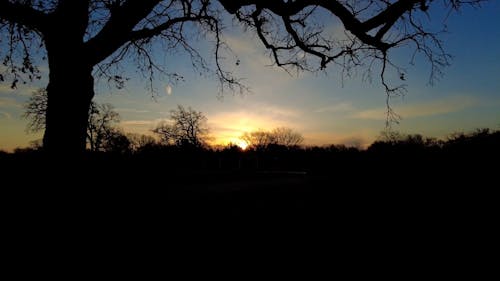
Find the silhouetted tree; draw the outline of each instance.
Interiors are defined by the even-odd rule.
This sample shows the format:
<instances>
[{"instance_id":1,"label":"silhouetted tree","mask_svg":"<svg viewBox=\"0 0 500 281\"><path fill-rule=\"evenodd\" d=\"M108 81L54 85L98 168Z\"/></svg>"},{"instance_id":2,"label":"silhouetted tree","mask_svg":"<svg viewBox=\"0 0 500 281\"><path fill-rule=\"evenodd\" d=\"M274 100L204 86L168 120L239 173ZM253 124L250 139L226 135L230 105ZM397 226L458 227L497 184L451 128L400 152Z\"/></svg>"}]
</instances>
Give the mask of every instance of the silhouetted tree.
<instances>
[{"instance_id":1,"label":"silhouetted tree","mask_svg":"<svg viewBox=\"0 0 500 281\"><path fill-rule=\"evenodd\" d=\"M114 129L108 131L100 144L100 151L110 152L115 153L121 153L119 154L127 153L132 151L132 144L126 135L120 130L116 128L112 128Z\"/></svg>"},{"instance_id":2,"label":"silhouetted tree","mask_svg":"<svg viewBox=\"0 0 500 281\"><path fill-rule=\"evenodd\" d=\"M249 147L252 149L261 150L266 148L270 145L274 143L274 139L270 133L262 130L257 130L259 131L249 132L245 132L240 138L248 144L248 148Z\"/></svg>"},{"instance_id":3,"label":"silhouetted tree","mask_svg":"<svg viewBox=\"0 0 500 281\"><path fill-rule=\"evenodd\" d=\"M472 155L483 153L488 154L491 156L498 156L500 153L500 130L493 131L487 128L483 128L467 133L462 132L458 133L455 133L448 137L448 138L444 144L444 148L449 151Z\"/></svg>"},{"instance_id":4,"label":"silhouetted tree","mask_svg":"<svg viewBox=\"0 0 500 281\"><path fill-rule=\"evenodd\" d=\"M39 150L43 148L43 144L42 139L35 139L37 140L30 141L29 146L30 147L36 150Z\"/></svg>"},{"instance_id":5,"label":"silhouetted tree","mask_svg":"<svg viewBox=\"0 0 500 281\"><path fill-rule=\"evenodd\" d=\"M157 142L156 141L154 137L148 135L132 133L129 133L126 135L130 143L132 151L136 152L144 148L144 147L153 145Z\"/></svg>"},{"instance_id":6,"label":"silhouetted tree","mask_svg":"<svg viewBox=\"0 0 500 281\"><path fill-rule=\"evenodd\" d=\"M298 146L302 143L304 139L301 134L289 128L283 127L273 129L272 131L266 131L260 130L252 132L245 132L240 138L247 143L249 147L258 150L266 149L270 146L281 146L289 148Z\"/></svg>"},{"instance_id":7,"label":"silhouetted tree","mask_svg":"<svg viewBox=\"0 0 500 281\"><path fill-rule=\"evenodd\" d=\"M392 130L393 129L390 129L382 131L378 137L377 141L389 143L396 143L403 140L405 136L398 131Z\"/></svg>"},{"instance_id":8,"label":"silhouetted tree","mask_svg":"<svg viewBox=\"0 0 500 281\"><path fill-rule=\"evenodd\" d=\"M28 121L26 131L35 133L44 130L46 125L47 96L46 89L38 89L33 93L29 99L24 105L25 112L23 114L23 118L27 119Z\"/></svg>"},{"instance_id":9,"label":"silhouetted tree","mask_svg":"<svg viewBox=\"0 0 500 281\"><path fill-rule=\"evenodd\" d=\"M284 146L289 147L295 147L301 145L304 140L303 136L299 133L289 128L284 127L280 127L275 129L271 132L271 134L275 144Z\"/></svg>"},{"instance_id":10,"label":"silhouetted tree","mask_svg":"<svg viewBox=\"0 0 500 281\"><path fill-rule=\"evenodd\" d=\"M162 70L151 57L152 44L161 40L167 50L184 49L191 55L193 64L207 71L210 67L189 42L191 27L198 26L197 35L212 35L215 46L213 50L215 59L214 72L223 85L243 87L229 72L223 70L221 61L223 48L220 4L247 28L255 32L277 66L290 70L323 70L330 65L339 65L348 76L358 67L379 67L381 80L388 97L400 93L402 86L390 87L384 76L389 67L393 67L402 81L405 71L389 60L389 50L403 46L413 46L416 52L422 53L431 63L431 77L439 76L441 67L448 65L449 59L436 35L428 18L430 9L440 9L440 1L422 0L398 0L348 1L304 0L291 1L275 0L141 0L0 0L0 34L4 47L0 50L5 69L0 75L0 81L10 80L13 88L19 83L40 78L36 53L48 58L49 73L47 118L43 144L48 151L75 155L84 150L89 110L94 93L94 74L123 86L124 78L112 71L116 64L132 56L139 65L139 69L147 73L151 83L156 70ZM447 0L443 2L453 9L458 9L463 3L478 4L480 0L473 1ZM335 34L330 27L338 18L346 31L343 35ZM388 117L394 116L388 106Z\"/></svg>"},{"instance_id":11,"label":"silhouetted tree","mask_svg":"<svg viewBox=\"0 0 500 281\"><path fill-rule=\"evenodd\" d=\"M391 97L402 95L406 91L405 78L406 73L405 69L391 60L390 51L402 47L409 48L412 55L422 55L430 64L431 68L429 81L431 84L442 75L442 69L450 64L450 55L445 52L442 42L437 35L447 28L444 20L442 30L431 22L431 11L442 10L445 18L451 11L458 10L465 4L476 6L486 1L478 0L446 0L442 1L424 0L397 0L393 1L379 0L362 1L352 0L339 1L313 0L284 1L280 0L219 0L228 12L232 13L243 25L256 33L276 65L290 72L299 71L321 71L332 65L340 67L342 78L350 77L360 70L369 81L373 78L372 72L375 68L387 95L387 123L398 121L400 117L392 109L389 102ZM343 30L335 33L332 25L337 18L343 24ZM392 71L396 81L388 81L386 73ZM412 56L412 63L416 56Z\"/></svg>"},{"instance_id":12,"label":"silhouetted tree","mask_svg":"<svg viewBox=\"0 0 500 281\"><path fill-rule=\"evenodd\" d=\"M113 106L110 104L99 104L92 102L89 110L86 134L86 140L91 151L103 151L108 150L111 139L123 134L115 126L120 120L119 114L113 110ZM23 117L28 119L27 130L30 132L37 132L45 129L46 123L47 102L48 98L47 91L44 89L40 89L35 91L28 101L24 104L25 110Z\"/></svg>"},{"instance_id":13,"label":"silhouetted tree","mask_svg":"<svg viewBox=\"0 0 500 281\"><path fill-rule=\"evenodd\" d=\"M49 73L47 117L44 138L44 145L47 150L67 155L74 155L84 151L89 109L94 93L94 76L98 76L122 86L125 78L113 72L115 64L124 60L137 62L139 70L145 72L151 84L157 71L169 76L168 71L156 64L151 54L151 45L162 40L165 53L180 49L185 50L191 56L193 65L204 71L209 71L219 77L221 84L231 87L241 87L241 84L222 68L220 53L224 47L220 35L219 7L206 0L176 0L172 1L150 0L80 0L76 1L66 0L47 1L43 0L0 0L0 34L3 45L8 47L0 50L5 69L0 76L0 81L10 80L14 89L19 82L25 82L42 77L36 63L42 57L47 58ZM212 35L216 61L213 67L204 60L199 53L190 43L190 39L204 35ZM171 79L183 79L176 74L170 73ZM193 26L199 28L193 32Z\"/></svg>"},{"instance_id":14,"label":"silhouetted tree","mask_svg":"<svg viewBox=\"0 0 500 281\"><path fill-rule=\"evenodd\" d=\"M116 125L120 120L119 114L113 110L113 106L110 104L99 104L92 102L91 104L87 132L87 138L91 151L99 151L106 150L105 148L111 140L113 138L122 137L120 136L124 135L115 128Z\"/></svg>"},{"instance_id":15,"label":"silhouetted tree","mask_svg":"<svg viewBox=\"0 0 500 281\"><path fill-rule=\"evenodd\" d=\"M387 130L382 132L376 141L369 146L368 150L374 152L380 152L384 153L389 152L396 152L401 154L409 152L418 153L424 150L436 150L441 148L444 142L435 138L425 137L419 134L403 134L397 131L391 130Z\"/></svg>"},{"instance_id":16,"label":"silhouetted tree","mask_svg":"<svg viewBox=\"0 0 500 281\"><path fill-rule=\"evenodd\" d=\"M153 132L159 135L164 144L171 145L197 147L201 147L206 144L209 137L208 135L209 131L207 124L207 119L202 112L196 111L190 107L186 108L180 105L178 105L177 109L170 112L170 121L161 122L153 131Z\"/></svg>"}]
</instances>

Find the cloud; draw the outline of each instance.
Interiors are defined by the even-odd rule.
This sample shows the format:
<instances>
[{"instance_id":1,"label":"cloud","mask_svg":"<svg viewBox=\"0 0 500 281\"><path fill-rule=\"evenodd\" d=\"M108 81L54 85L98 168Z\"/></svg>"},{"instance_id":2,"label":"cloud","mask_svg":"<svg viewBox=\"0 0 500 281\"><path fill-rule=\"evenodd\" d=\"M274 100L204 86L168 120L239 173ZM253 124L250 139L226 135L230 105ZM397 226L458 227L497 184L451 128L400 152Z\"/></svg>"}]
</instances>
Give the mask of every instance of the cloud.
<instances>
[{"instance_id":1,"label":"cloud","mask_svg":"<svg viewBox=\"0 0 500 281\"><path fill-rule=\"evenodd\" d=\"M0 111L0 119L6 119L8 120L12 119L12 115L10 113L6 112Z\"/></svg>"},{"instance_id":2,"label":"cloud","mask_svg":"<svg viewBox=\"0 0 500 281\"><path fill-rule=\"evenodd\" d=\"M258 106L258 108L257 112L274 117L274 118L283 119L291 118L299 116L299 112L298 111L293 109L275 106L269 105L265 105L261 106Z\"/></svg>"},{"instance_id":3,"label":"cloud","mask_svg":"<svg viewBox=\"0 0 500 281\"><path fill-rule=\"evenodd\" d=\"M347 35L348 33L350 37L352 34L344 28L343 24L339 22L332 22L330 25L326 26L324 30L324 34L328 37L335 40L340 41L346 40L350 41L348 35Z\"/></svg>"},{"instance_id":4,"label":"cloud","mask_svg":"<svg viewBox=\"0 0 500 281\"><path fill-rule=\"evenodd\" d=\"M157 124L160 120L154 119L156 120L129 120L120 122L121 125L126 127L129 126L153 126Z\"/></svg>"},{"instance_id":5,"label":"cloud","mask_svg":"<svg viewBox=\"0 0 500 281\"><path fill-rule=\"evenodd\" d=\"M410 104L401 106L394 106L395 112L404 118L411 118L432 116L455 112L471 107L479 105L479 101L475 98L463 96L457 96L445 99L414 104ZM377 108L375 109L370 109L361 111L354 113L351 117L356 119L385 120L386 118L386 108Z\"/></svg>"},{"instance_id":6,"label":"cloud","mask_svg":"<svg viewBox=\"0 0 500 281\"><path fill-rule=\"evenodd\" d=\"M345 145L349 147L366 148L370 143L370 141L367 141L365 138L357 136L348 136L350 137L345 137L341 139L340 143Z\"/></svg>"},{"instance_id":7,"label":"cloud","mask_svg":"<svg viewBox=\"0 0 500 281\"><path fill-rule=\"evenodd\" d=\"M315 110L314 111L314 112L319 113L337 113L350 112L354 110L354 108L352 104L348 102L342 102L319 108Z\"/></svg>"},{"instance_id":8,"label":"cloud","mask_svg":"<svg viewBox=\"0 0 500 281\"><path fill-rule=\"evenodd\" d=\"M120 127L124 127L123 128L126 132L151 135L151 130L160 122L166 120L164 119L152 119L148 120L125 120L120 122Z\"/></svg>"},{"instance_id":9,"label":"cloud","mask_svg":"<svg viewBox=\"0 0 500 281\"><path fill-rule=\"evenodd\" d=\"M0 93L9 93L9 94L13 92L14 90L9 86L11 85L4 84L0 84Z\"/></svg>"},{"instance_id":10,"label":"cloud","mask_svg":"<svg viewBox=\"0 0 500 281\"><path fill-rule=\"evenodd\" d=\"M226 69L238 77L245 77L244 84L251 85L251 92L262 93L269 93L286 90L288 87L304 76L294 71L288 73L284 70L274 65L274 60L266 50L258 38L249 36L239 36L235 35L225 37L226 42L233 52L228 54L224 64ZM232 59L235 54L236 58Z\"/></svg>"},{"instance_id":11,"label":"cloud","mask_svg":"<svg viewBox=\"0 0 500 281\"><path fill-rule=\"evenodd\" d=\"M116 108L115 110L119 112L123 112L138 113L148 113L151 111L147 110L140 110L132 108Z\"/></svg>"},{"instance_id":12,"label":"cloud","mask_svg":"<svg viewBox=\"0 0 500 281\"><path fill-rule=\"evenodd\" d=\"M256 49L257 45L254 40L250 40L247 36L226 36L225 39L226 44L238 55L243 55L254 54Z\"/></svg>"},{"instance_id":13,"label":"cloud","mask_svg":"<svg viewBox=\"0 0 500 281\"><path fill-rule=\"evenodd\" d=\"M213 114L206 114L211 135L217 139L214 142L224 144L239 137L244 133L261 129L264 130L270 130L277 127L291 127L295 129L300 126L296 120L300 117L300 113L294 109L264 104L259 104L239 111L221 112ZM164 118L158 118L156 119L143 119L123 120L120 124L126 132L140 133L144 134L149 133L159 122L168 120ZM126 107L120 110L128 110Z\"/></svg>"},{"instance_id":14,"label":"cloud","mask_svg":"<svg viewBox=\"0 0 500 281\"><path fill-rule=\"evenodd\" d=\"M228 112L222 112L207 116L211 133L217 138L214 142L224 144L239 137L244 133L259 130L270 130L279 127L290 127L297 129L298 122L293 119L299 116L298 112L292 109L284 108L273 106L261 106L256 109L251 109Z\"/></svg>"},{"instance_id":15,"label":"cloud","mask_svg":"<svg viewBox=\"0 0 500 281\"><path fill-rule=\"evenodd\" d=\"M375 108L377 109L372 109L360 111L353 114L351 117L355 119L379 120L385 120L387 117L387 109L385 108ZM396 111L401 115L400 109Z\"/></svg>"},{"instance_id":16,"label":"cloud","mask_svg":"<svg viewBox=\"0 0 500 281\"><path fill-rule=\"evenodd\" d=\"M21 107L21 104L17 101L15 99L9 98L0 98L0 107Z\"/></svg>"},{"instance_id":17,"label":"cloud","mask_svg":"<svg viewBox=\"0 0 500 281\"><path fill-rule=\"evenodd\" d=\"M268 75L270 71L276 71L278 67L270 67L273 63L273 59L271 59L260 41L260 39L249 36L226 36L225 40L227 44L233 52L240 60L238 64L240 70L246 70L258 75ZM281 69L279 72L274 73L272 79L291 79L290 75Z\"/></svg>"},{"instance_id":18,"label":"cloud","mask_svg":"<svg viewBox=\"0 0 500 281\"><path fill-rule=\"evenodd\" d=\"M33 92L34 92L40 88L32 85L25 85L21 83L20 83L16 89L12 89L8 83L7 84L3 83L4 84L0 84L0 94L9 95L13 95L13 94L17 95L26 96L31 96Z\"/></svg>"},{"instance_id":19,"label":"cloud","mask_svg":"<svg viewBox=\"0 0 500 281\"><path fill-rule=\"evenodd\" d=\"M304 134L305 141L306 145L316 145L320 146L333 144L338 145L342 144L351 147L356 147L365 148L369 146L375 139L374 134L371 130L362 129L358 129L350 132L343 133L337 132L326 132L322 131L310 132Z\"/></svg>"},{"instance_id":20,"label":"cloud","mask_svg":"<svg viewBox=\"0 0 500 281\"><path fill-rule=\"evenodd\" d=\"M170 122L168 119L164 118L157 118L155 119L132 120L123 120L120 122L120 126L122 126L126 128L137 127L142 127L145 129L149 130L156 126L158 123L163 122Z\"/></svg>"}]
</instances>

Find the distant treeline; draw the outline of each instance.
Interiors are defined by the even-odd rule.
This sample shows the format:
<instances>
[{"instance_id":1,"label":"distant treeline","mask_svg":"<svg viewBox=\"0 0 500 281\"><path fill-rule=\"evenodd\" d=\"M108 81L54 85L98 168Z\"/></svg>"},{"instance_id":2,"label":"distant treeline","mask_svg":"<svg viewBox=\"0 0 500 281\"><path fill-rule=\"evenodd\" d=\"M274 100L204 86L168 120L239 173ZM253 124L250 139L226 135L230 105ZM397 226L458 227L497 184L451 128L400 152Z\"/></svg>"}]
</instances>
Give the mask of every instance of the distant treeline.
<instances>
[{"instance_id":1,"label":"distant treeline","mask_svg":"<svg viewBox=\"0 0 500 281\"><path fill-rule=\"evenodd\" d=\"M264 146L251 146L244 150L236 145L221 146L217 147L193 145L187 143L167 144L136 136L131 139L123 140L117 148L98 152L89 151L85 157L89 159L106 159L119 160L124 163L132 162L138 165L155 165L165 171L180 170L247 170L318 171L335 167L341 167L345 168L351 166L359 168L360 163L371 165L373 161L377 161L375 165L382 163L390 170L396 168L401 164L427 163L427 167L440 163L453 161L457 162L491 158L493 164L499 161L500 149L500 130L478 129L473 132L467 133L455 133L444 140L432 138L428 138L418 134L405 135L395 132L388 132L382 133L378 140L365 149L340 145L312 146L288 146L271 143ZM30 159L44 156L43 148L38 147L16 149L13 153L0 152L0 159Z\"/></svg>"}]
</instances>

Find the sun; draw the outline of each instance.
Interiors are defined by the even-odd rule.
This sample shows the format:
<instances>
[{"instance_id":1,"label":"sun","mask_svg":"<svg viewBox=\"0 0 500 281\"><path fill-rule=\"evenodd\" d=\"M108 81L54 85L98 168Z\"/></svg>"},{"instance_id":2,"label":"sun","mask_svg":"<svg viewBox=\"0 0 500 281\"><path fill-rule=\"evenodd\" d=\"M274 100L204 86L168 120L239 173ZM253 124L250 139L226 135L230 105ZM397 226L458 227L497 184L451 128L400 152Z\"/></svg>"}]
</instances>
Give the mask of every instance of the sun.
<instances>
[{"instance_id":1,"label":"sun","mask_svg":"<svg viewBox=\"0 0 500 281\"><path fill-rule=\"evenodd\" d=\"M241 148L242 150L246 150L248 146L248 143L243 140L239 139L233 139L232 138L231 143Z\"/></svg>"}]
</instances>

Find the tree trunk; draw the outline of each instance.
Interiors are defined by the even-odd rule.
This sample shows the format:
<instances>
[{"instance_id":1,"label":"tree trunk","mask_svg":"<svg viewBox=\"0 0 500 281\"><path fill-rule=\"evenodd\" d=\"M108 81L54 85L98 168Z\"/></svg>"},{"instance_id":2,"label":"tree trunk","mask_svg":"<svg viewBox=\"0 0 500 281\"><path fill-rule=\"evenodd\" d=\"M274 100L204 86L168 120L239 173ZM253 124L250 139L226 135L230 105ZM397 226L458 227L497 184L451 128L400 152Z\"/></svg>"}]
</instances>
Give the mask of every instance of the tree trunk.
<instances>
[{"instance_id":1,"label":"tree trunk","mask_svg":"<svg viewBox=\"0 0 500 281\"><path fill-rule=\"evenodd\" d=\"M89 107L94 94L94 83L90 67L76 63L55 62L50 68L49 83L47 88L48 100L48 105L46 119L46 128L44 136L44 148L51 153L66 155L72 155L79 154L85 151L86 143L86 135ZM58 60L57 55L55 60Z\"/></svg>"},{"instance_id":2,"label":"tree trunk","mask_svg":"<svg viewBox=\"0 0 500 281\"><path fill-rule=\"evenodd\" d=\"M49 83L47 88L48 100L48 105L46 119L46 128L44 136L44 148L51 154L72 157L84 153L86 145L86 134L90 104L94 95L94 81L92 75L92 67L85 58L83 49L78 48L81 46L71 46L67 40L61 39L64 41L47 43L47 48L49 60ZM62 45L66 48L61 49Z\"/></svg>"},{"instance_id":3,"label":"tree trunk","mask_svg":"<svg viewBox=\"0 0 500 281\"><path fill-rule=\"evenodd\" d=\"M67 157L75 157L84 153L86 145L86 133L90 103L94 95L94 81L92 75L93 67L84 43L85 30L88 24L88 17L89 1L79 1L61 0L52 16L44 37L48 57L49 73L49 83L47 89L48 100L46 116L46 128L43 141L45 149L52 155Z\"/></svg>"}]
</instances>

